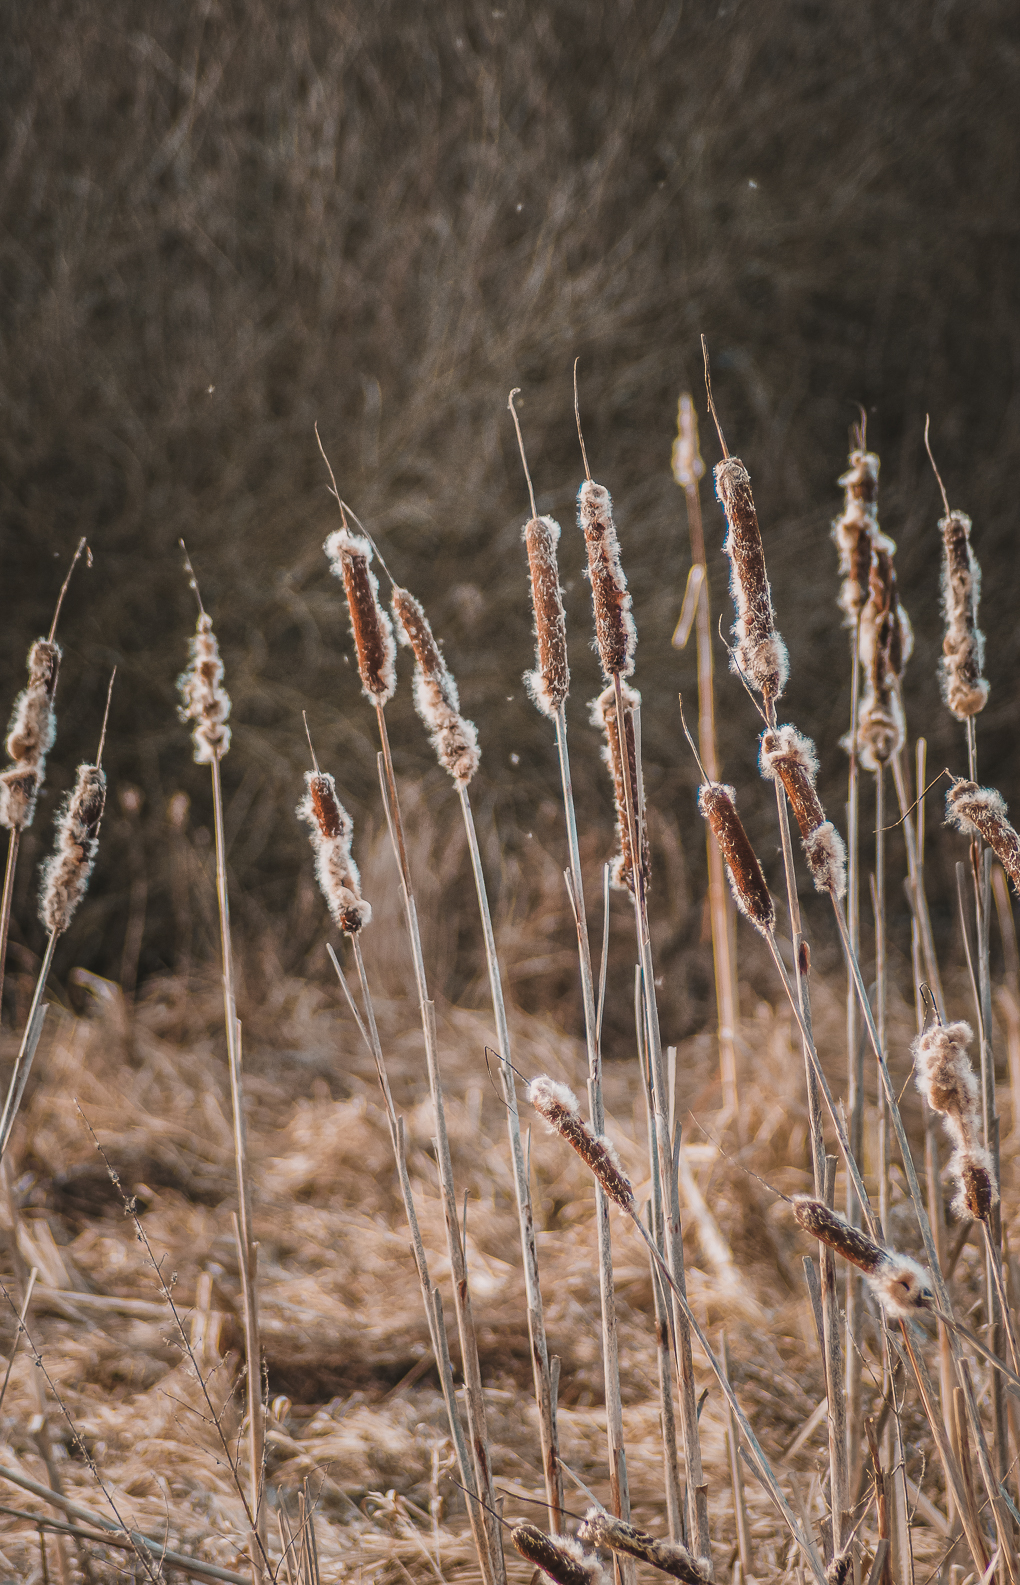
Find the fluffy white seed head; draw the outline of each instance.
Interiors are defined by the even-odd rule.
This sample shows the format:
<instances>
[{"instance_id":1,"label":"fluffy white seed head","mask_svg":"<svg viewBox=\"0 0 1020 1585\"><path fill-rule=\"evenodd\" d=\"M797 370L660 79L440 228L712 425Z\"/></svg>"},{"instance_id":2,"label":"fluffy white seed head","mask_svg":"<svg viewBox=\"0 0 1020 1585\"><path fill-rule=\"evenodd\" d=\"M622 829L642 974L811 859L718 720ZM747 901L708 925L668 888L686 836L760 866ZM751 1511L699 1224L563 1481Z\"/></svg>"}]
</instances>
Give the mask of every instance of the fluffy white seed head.
<instances>
[{"instance_id":1,"label":"fluffy white seed head","mask_svg":"<svg viewBox=\"0 0 1020 1585\"><path fill-rule=\"evenodd\" d=\"M979 1122L979 1084L968 1054L968 1048L973 1038L972 1028L966 1021L944 1024L934 1023L916 1038L912 1046L916 1086L932 1109L956 1120L957 1127L966 1131L972 1118L976 1127Z\"/></svg>"},{"instance_id":2,"label":"fluffy white seed head","mask_svg":"<svg viewBox=\"0 0 1020 1585\"><path fill-rule=\"evenodd\" d=\"M459 713L459 697L455 679L446 664L421 604L406 590L397 587L393 594L392 601L402 645L411 647L415 655L414 699L417 711L427 728L439 762L459 785L467 786L481 762L476 727Z\"/></svg>"},{"instance_id":3,"label":"fluffy white seed head","mask_svg":"<svg viewBox=\"0 0 1020 1585\"><path fill-rule=\"evenodd\" d=\"M19 832L32 824L38 794L44 779L46 757L55 741L56 721L53 703L61 655L60 647L50 640L40 639L33 643L28 654L28 683L15 702L6 742L7 753L15 763L0 777L0 825Z\"/></svg>"},{"instance_id":4,"label":"fluffy white seed head","mask_svg":"<svg viewBox=\"0 0 1020 1585\"><path fill-rule=\"evenodd\" d=\"M549 516L529 519L522 532L527 547L536 642L536 670L524 674L524 682L532 701L541 712L554 721L568 694L570 677L567 656L564 607L559 579L556 549L561 533L558 523Z\"/></svg>"},{"instance_id":5,"label":"fluffy white seed head","mask_svg":"<svg viewBox=\"0 0 1020 1585\"><path fill-rule=\"evenodd\" d=\"M372 908L361 896L360 875L352 855L353 821L337 796L334 777L320 772L310 772L305 774L306 794L297 807L296 814L309 825L318 882L337 926L347 934L354 934L371 922Z\"/></svg>"},{"instance_id":6,"label":"fluffy white seed head","mask_svg":"<svg viewBox=\"0 0 1020 1585\"><path fill-rule=\"evenodd\" d=\"M841 900L846 892L847 853L844 841L832 823L826 820L803 840L804 850L816 889L821 892L828 891Z\"/></svg>"},{"instance_id":7,"label":"fluffy white seed head","mask_svg":"<svg viewBox=\"0 0 1020 1585\"><path fill-rule=\"evenodd\" d=\"M1006 803L995 789L979 787L973 782L960 778L952 784L947 794L947 824L954 826L968 836L981 838L992 850L1002 864L1016 891L1020 894L1020 836L1008 820Z\"/></svg>"},{"instance_id":8,"label":"fluffy white seed head","mask_svg":"<svg viewBox=\"0 0 1020 1585\"><path fill-rule=\"evenodd\" d=\"M953 715L962 721L980 712L988 701L989 684L982 674L985 654L985 638L977 622L981 583L981 572L970 543L971 520L964 512L953 511L939 522L944 548L942 575L942 603L946 626L939 672L943 696Z\"/></svg>"},{"instance_id":9,"label":"fluffy white seed head","mask_svg":"<svg viewBox=\"0 0 1020 1585\"><path fill-rule=\"evenodd\" d=\"M925 1310L934 1301L934 1293L929 1272L912 1258L891 1251L887 1259L877 1270L866 1277L869 1286L887 1314L898 1319L908 1319Z\"/></svg>"},{"instance_id":10,"label":"fluffy white seed head","mask_svg":"<svg viewBox=\"0 0 1020 1585\"><path fill-rule=\"evenodd\" d=\"M229 749L231 732L226 724L231 708L231 701L223 685L224 669L210 617L204 612L199 615L195 634L189 643L191 660L189 666L178 679L177 686L182 698L179 714L182 721L193 723L193 756L196 763L207 764L223 758Z\"/></svg>"},{"instance_id":11,"label":"fluffy white seed head","mask_svg":"<svg viewBox=\"0 0 1020 1585\"><path fill-rule=\"evenodd\" d=\"M69 927L75 911L86 891L96 858L100 825L105 806L106 778L101 768L88 764L78 766L75 785L65 802L57 821L54 853L42 866L39 916L47 930L61 934Z\"/></svg>"}]
</instances>

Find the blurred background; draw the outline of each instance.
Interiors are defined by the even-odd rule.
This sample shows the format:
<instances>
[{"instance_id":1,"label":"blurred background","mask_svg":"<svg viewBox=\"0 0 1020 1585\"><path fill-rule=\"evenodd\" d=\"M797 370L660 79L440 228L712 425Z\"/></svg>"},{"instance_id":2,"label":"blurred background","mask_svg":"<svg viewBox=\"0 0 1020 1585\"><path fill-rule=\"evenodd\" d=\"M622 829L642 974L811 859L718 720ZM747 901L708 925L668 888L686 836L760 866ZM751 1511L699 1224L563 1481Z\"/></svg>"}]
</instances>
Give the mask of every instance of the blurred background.
<instances>
[{"instance_id":1,"label":"blurred background","mask_svg":"<svg viewBox=\"0 0 1020 1585\"><path fill-rule=\"evenodd\" d=\"M19 871L4 1022L20 1019L43 937L35 916L36 870L77 761L93 757L110 666L119 666L106 754L111 791L92 892L58 953L53 988L73 999L73 964L134 988L215 971L209 783L176 716L176 684L196 617L177 542L185 537L225 656L234 738L224 769L232 892L248 1007L329 972L308 843L293 814L308 761L301 711L356 820L355 850L378 913L369 962L392 993L406 977L376 775L373 713L359 691L342 594L320 548L338 519L313 431L316 420L342 492L429 613L484 747L474 793L514 996L525 1009L576 1024L575 955L561 881L565 856L553 735L520 684L533 652L524 548L527 496L506 399L516 385L539 509L558 518L572 660L571 743L593 914L613 835L612 797L586 707L599 688L574 498L582 473L571 408L575 356L589 462L612 492L640 635L638 670L655 870L652 897L666 1039L688 1036L714 1017L697 772L680 732L677 690L695 699L695 653L670 648L690 560L685 504L668 465L680 391L703 392L699 334L708 336L720 419L754 481L780 627L793 662L784 715L818 740L824 800L842 826L850 668L829 528L859 402L882 460L881 523L897 541L902 595L918 636L906 683L911 732L928 735L931 770L965 767L962 732L938 700L940 502L922 442L925 412L951 502L974 515L992 695L978 726L980 775L1014 800L1019 782L1016 473L1020 437L1017 104L1020 88L1020 13L994 0L674 3L279 0L160 5L151 0L16 0L5 8L0 149L0 688L5 712L22 685L27 644L45 630L77 537L87 535L95 565L77 569L62 619L57 748ZM388 716L439 993L470 1004L482 995L474 908L454 793L412 711L407 656ZM776 886L774 815L755 768L757 721L717 648L723 765ZM952 941L955 838L938 830L941 791L930 794L930 882L939 939ZM731 621L710 475L702 489L715 613ZM609 1030L627 1038L630 975L623 949ZM613 916L622 944L630 928L622 899ZM701 422L709 469L719 444Z\"/></svg>"}]
</instances>

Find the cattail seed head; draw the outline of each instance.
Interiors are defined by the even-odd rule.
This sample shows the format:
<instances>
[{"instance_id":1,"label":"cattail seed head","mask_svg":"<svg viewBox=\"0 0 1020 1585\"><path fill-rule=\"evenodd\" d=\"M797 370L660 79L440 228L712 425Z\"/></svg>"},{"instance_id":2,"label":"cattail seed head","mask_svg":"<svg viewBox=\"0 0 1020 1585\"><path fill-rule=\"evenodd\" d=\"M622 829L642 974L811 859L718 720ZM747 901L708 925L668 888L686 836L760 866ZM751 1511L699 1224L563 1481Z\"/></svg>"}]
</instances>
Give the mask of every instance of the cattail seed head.
<instances>
[{"instance_id":1,"label":"cattail seed head","mask_svg":"<svg viewBox=\"0 0 1020 1585\"><path fill-rule=\"evenodd\" d=\"M28 683L16 700L6 742L7 753L15 763L0 777L0 825L19 832L30 826L34 817L37 797L44 778L46 757L53 745L56 727L53 703L61 655L60 647L50 640L40 639L33 643L27 656Z\"/></svg>"},{"instance_id":2,"label":"cattail seed head","mask_svg":"<svg viewBox=\"0 0 1020 1585\"><path fill-rule=\"evenodd\" d=\"M588 570L591 583L597 646L604 675L608 680L617 674L626 677L633 673L637 634L632 612L632 602L622 567L619 544L613 519L611 497L607 488L587 479L581 486L578 496L578 524L584 533L588 555Z\"/></svg>"},{"instance_id":3,"label":"cattail seed head","mask_svg":"<svg viewBox=\"0 0 1020 1585\"><path fill-rule=\"evenodd\" d=\"M848 1546L844 1551L835 1554L825 1570L826 1585L844 1585L849 1576L853 1560L853 1551L852 1546Z\"/></svg>"},{"instance_id":4,"label":"cattail seed head","mask_svg":"<svg viewBox=\"0 0 1020 1585\"><path fill-rule=\"evenodd\" d=\"M83 764L78 767L75 786L69 795L57 820L54 853L42 865L39 916L48 931L60 934L68 929L77 906L86 892L98 848L99 829L105 805L106 785L105 773L95 765Z\"/></svg>"},{"instance_id":5,"label":"cattail seed head","mask_svg":"<svg viewBox=\"0 0 1020 1585\"><path fill-rule=\"evenodd\" d=\"M981 1221L986 1220L999 1199L991 1153L977 1143L956 1151L950 1161L950 1169L959 1186L953 1204L954 1213L961 1219L970 1218Z\"/></svg>"},{"instance_id":6,"label":"cattail seed head","mask_svg":"<svg viewBox=\"0 0 1020 1585\"><path fill-rule=\"evenodd\" d=\"M561 533L559 525L550 516L532 517L523 530L528 555L536 640L536 669L523 677L533 703L542 713L554 720L568 694L570 677L567 659L565 617L558 570L556 549Z\"/></svg>"},{"instance_id":7,"label":"cattail seed head","mask_svg":"<svg viewBox=\"0 0 1020 1585\"><path fill-rule=\"evenodd\" d=\"M877 504L880 461L876 454L857 449L850 453L850 468L837 482L845 490L844 513L832 522L832 535L840 554L840 573L844 579L838 600L848 626L855 626L868 597L873 538L878 532Z\"/></svg>"},{"instance_id":8,"label":"cattail seed head","mask_svg":"<svg viewBox=\"0 0 1020 1585\"><path fill-rule=\"evenodd\" d=\"M815 787L818 765L813 743L789 724L773 730L769 728L761 737L760 764L763 777L782 783L801 834L805 854L817 890L831 892L838 899L846 893L846 851L842 839L826 818Z\"/></svg>"},{"instance_id":9,"label":"cattail seed head","mask_svg":"<svg viewBox=\"0 0 1020 1585\"><path fill-rule=\"evenodd\" d=\"M979 1122L979 1086L967 1050L973 1038L972 1028L966 1021L947 1024L934 1023L914 1040L912 1047L916 1086L932 1109L954 1120L960 1137L966 1133L969 1119Z\"/></svg>"},{"instance_id":10,"label":"cattail seed head","mask_svg":"<svg viewBox=\"0 0 1020 1585\"><path fill-rule=\"evenodd\" d=\"M207 764L223 758L230 747L231 731L226 724L231 708L231 701L223 685L224 669L210 617L203 611L198 618L195 634L189 643L191 659L189 666L178 679L177 686L182 698L179 714L181 720L193 722L193 757L196 763Z\"/></svg>"},{"instance_id":11,"label":"cattail seed head","mask_svg":"<svg viewBox=\"0 0 1020 1585\"><path fill-rule=\"evenodd\" d=\"M762 934L769 934L775 926L775 910L761 867L735 809L735 792L733 787L718 783L705 783L699 789L699 807L702 814L707 819L725 860L732 890L738 908Z\"/></svg>"},{"instance_id":12,"label":"cattail seed head","mask_svg":"<svg viewBox=\"0 0 1020 1585\"><path fill-rule=\"evenodd\" d=\"M297 807L296 814L309 825L318 882L337 926L346 934L355 934L371 921L372 908L361 896L359 872L351 854L353 820L338 799L334 778L326 773L310 772L305 774L306 794Z\"/></svg>"},{"instance_id":13,"label":"cattail seed head","mask_svg":"<svg viewBox=\"0 0 1020 1585\"><path fill-rule=\"evenodd\" d=\"M978 787L977 783L961 778L954 781L947 794L947 822L967 835L981 837L996 855L1020 895L1020 837L1007 818L1007 805L995 789Z\"/></svg>"},{"instance_id":14,"label":"cattail seed head","mask_svg":"<svg viewBox=\"0 0 1020 1585\"><path fill-rule=\"evenodd\" d=\"M700 451L696 411L690 394L685 393L680 396L678 403L677 434L672 450L671 461L673 476L678 485L687 488L694 486L703 477L706 470Z\"/></svg>"},{"instance_id":15,"label":"cattail seed head","mask_svg":"<svg viewBox=\"0 0 1020 1585\"><path fill-rule=\"evenodd\" d=\"M392 698L396 685L395 655L396 649L390 617L380 606L378 580L371 569L372 547L366 538L354 534L345 526L328 536L323 547L336 575L342 579L347 600L360 677L365 695L374 706L382 707Z\"/></svg>"},{"instance_id":16,"label":"cattail seed head","mask_svg":"<svg viewBox=\"0 0 1020 1585\"><path fill-rule=\"evenodd\" d=\"M944 544L942 580L942 602L946 625L942 659L939 670L943 696L953 715L962 721L980 712L988 701L989 685L982 675L985 649L984 635L977 624L981 582L981 573L970 543L971 519L962 511L952 511L939 522Z\"/></svg>"},{"instance_id":17,"label":"cattail seed head","mask_svg":"<svg viewBox=\"0 0 1020 1585\"><path fill-rule=\"evenodd\" d=\"M613 777L616 811L616 826L619 851L611 867L610 880L614 888L635 890L629 824L627 817L627 786L618 728L615 686L609 686L591 705L591 723L604 731L606 740L603 750L603 758ZM637 771L636 738L634 713L641 703L640 693L624 683L621 689L624 705L624 732L631 805L639 832L641 872L646 892L650 881L650 850L645 822L641 817Z\"/></svg>"},{"instance_id":18,"label":"cattail seed head","mask_svg":"<svg viewBox=\"0 0 1020 1585\"><path fill-rule=\"evenodd\" d=\"M571 1537L549 1536L530 1523L521 1523L511 1528L510 1537L516 1550L556 1585L608 1585L607 1577L596 1557L584 1552L580 1544Z\"/></svg>"},{"instance_id":19,"label":"cattail seed head","mask_svg":"<svg viewBox=\"0 0 1020 1585\"><path fill-rule=\"evenodd\" d=\"M582 1159L598 1180L609 1197L625 1211L632 1212L634 1208L633 1189L620 1164L615 1148L605 1136L595 1136L581 1116L577 1099L567 1086L559 1083L546 1076L541 1076L530 1082L526 1098L546 1120L552 1130L560 1134Z\"/></svg>"},{"instance_id":20,"label":"cattail seed head","mask_svg":"<svg viewBox=\"0 0 1020 1585\"><path fill-rule=\"evenodd\" d=\"M393 609L398 619L401 642L411 647L416 659L414 694L416 709L427 728L439 761L459 785L467 786L481 762L476 727L459 714L459 697L455 681L446 664L421 605L405 589L395 588L392 598Z\"/></svg>"},{"instance_id":21,"label":"cattail seed head","mask_svg":"<svg viewBox=\"0 0 1020 1585\"><path fill-rule=\"evenodd\" d=\"M804 1230L864 1272L872 1290L887 1313L897 1317L906 1317L926 1307L933 1298L929 1275L926 1270L911 1258L884 1248L822 1202L805 1197L796 1197L792 1203L795 1219Z\"/></svg>"},{"instance_id":22,"label":"cattail seed head","mask_svg":"<svg viewBox=\"0 0 1020 1585\"><path fill-rule=\"evenodd\" d=\"M731 593L738 615L732 631L737 641L734 656L734 666L767 701L775 701L783 691L790 669L786 647L776 629L771 593L749 476L741 460L730 457L717 464L714 472L717 495L726 513L728 528L724 549L731 566Z\"/></svg>"},{"instance_id":23,"label":"cattail seed head","mask_svg":"<svg viewBox=\"0 0 1020 1585\"><path fill-rule=\"evenodd\" d=\"M708 1585L711 1578L711 1564L695 1558L686 1547L674 1542L660 1539L598 1508L589 1508L577 1532L580 1543L594 1548L604 1548L637 1558L690 1585Z\"/></svg>"},{"instance_id":24,"label":"cattail seed head","mask_svg":"<svg viewBox=\"0 0 1020 1585\"><path fill-rule=\"evenodd\" d=\"M798 1224L804 1231L829 1247L863 1272L870 1275L878 1269L886 1258L886 1251L865 1233L820 1201L809 1197L796 1196L792 1201L793 1214Z\"/></svg>"}]
</instances>

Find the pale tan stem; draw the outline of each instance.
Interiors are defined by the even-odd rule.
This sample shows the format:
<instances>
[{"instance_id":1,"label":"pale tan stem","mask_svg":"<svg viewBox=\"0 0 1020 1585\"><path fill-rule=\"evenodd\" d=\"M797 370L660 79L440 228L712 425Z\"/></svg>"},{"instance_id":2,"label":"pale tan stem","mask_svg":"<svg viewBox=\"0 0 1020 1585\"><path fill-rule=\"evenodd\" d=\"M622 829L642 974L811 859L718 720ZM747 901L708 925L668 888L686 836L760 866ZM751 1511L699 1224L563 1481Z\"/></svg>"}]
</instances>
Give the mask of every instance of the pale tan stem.
<instances>
[{"instance_id":1,"label":"pale tan stem","mask_svg":"<svg viewBox=\"0 0 1020 1585\"><path fill-rule=\"evenodd\" d=\"M481 1375L464 1248L461 1237L438 1055L434 1005L429 997L419 928L408 868L384 714L377 711L382 747L379 764L383 801L394 850L401 873L401 893L415 973L428 1074L436 1128L436 1149L447 1246L453 1280L453 1294L465 1384L465 1393L476 1491L483 1506L483 1525L488 1546L478 1559L487 1585L505 1585L505 1566L495 1506Z\"/></svg>"},{"instance_id":2,"label":"pale tan stem","mask_svg":"<svg viewBox=\"0 0 1020 1585\"><path fill-rule=\"evenodd\" d=\"M563 1526L563 1484L559 1461L555 1409L544 1320L532 1207L521 1136L510 1034L506 1014L501 975L476 830L467 787L457 784L477 895L496 1031L514 1180L525 1283L528 1322L550 1529L557 1534Z\"/></svg>"},{"instance_id":3,"label":"pale tan stem","mask_svg":"<svg viewBox=\"0 0 1020 1585\"><path fill-rule=\"evenodd\" d=\"M49 936L42 963L37 978L22 1040L11 1076L3 1111L0 1117L0 1161L5 1154L28 1079L46 1013L46 1007L42 1000L53 959L58 933L54 930Z\"/></svg>"},{"instance_id":4,"label":"pale tan stem","mask_svg":"<svg viewBox=\"0 0 1020 1585\"><path fill-rule=\"evenodd\" d=\"M246 1385L249 1450L249 1502L253 1523L252 1572L256 1585L263 1579L267 1526L261 1504L265 1433L262 1393L262 1358L257 1306L257 1252L252 1236L251 1194L248 1178L240 1026L237 1017L225 850L222 790L219 757L214 757L210 765L212 783L217 896L221 941L222 979L232 1114L235 1169L237 1189L238 1253L241 1282L247 1368Z\"/></svg>"},{"instance_id":5,"label":"pale tan stem","mask_svg":"<svg viewBox=\"0 0 1020 1585\"><path fill-rule=\"evenodd\" d=\"M9 836L2 897L0 901L0 1017L2 1017L2 1002L9 928L13 898L14 883L21 833L20 828L16 826L11 828Z\"/></svg>"}]
</instances>

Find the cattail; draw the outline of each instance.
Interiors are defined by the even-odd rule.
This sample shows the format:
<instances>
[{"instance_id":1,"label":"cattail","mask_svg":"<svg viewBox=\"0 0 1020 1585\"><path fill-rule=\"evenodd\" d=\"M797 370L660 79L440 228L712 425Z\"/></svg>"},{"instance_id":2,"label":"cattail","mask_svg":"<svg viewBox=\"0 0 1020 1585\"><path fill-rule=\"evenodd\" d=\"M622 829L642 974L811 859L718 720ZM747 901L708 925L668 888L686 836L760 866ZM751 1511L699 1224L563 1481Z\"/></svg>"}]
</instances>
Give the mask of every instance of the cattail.
<instances>
[{"instance_id":1,"label":"cattail","mask_svg":"<svg viewBox=\"0 0 1020 1585\"><path fill-rule=\"evenodd\" d=\"M561 532L559 525L549 516L531 518L522 531L528 554L536 639L536 669L523 677L530 696L538 709L551 719L555 719L568 694L570 677L567 658L565 619L557 562L556 548Z\"/></svg>"},{"instance_id":2,"label":"cattail","mask_svg":"<svg viewBox=\"0 0 1020 1585\"><path fill-rule=\"evenodd\" d=\"M946 628L939 672L944 700L954 716L962 721L980 712L988 701L989 685L982 675L985 647L984 635L977 624L981 582L981 572L970 543L971 518L961 511L951 511L939 522L944 544L942 580L942 599Z\"/></svg>"},{"instance_id":3,"label":"cattail","mask_svg":"<svg viewBox=\"0 0 1020 1585\"><path fill-rule=\"evenodd\" d=\"M697 420L694 404L690 394L684 392L678 400L677 435L672 448L671 461L673 476L679 486L689 488L695 486L705 473L705 464L700 453Z\"/></svg>"},{"instance_id":4,"label":"cattail","mask_svg":"<svg viewBox=\"0 0 1020 1585\"><path fill-rule=\"evenodd\" d=\"M625 1211L634 1212L633 1189L621 1166L614 1145L604 1136L595 1136L581 1117L577 1098L568 1087L541 1075L529 1084L527 1099L546 1120L552 1130L559 1133L583 1160L601 1184L607 1195Z\"/></svg>"},{"instance_id":5,"label":"cattail","mask_svg":"<svg viewBox=\"0 0 1020 1585\"><path fill-rule=\"evenodd\" d=\"M871 550L867 600L860 611L859 648L861 664L865 674L865 687L859 710L856 751L864 768L875 774L899 752L906 741L906 728L900 695L901 678L913 647L913 635L908 616L899 601L894 565L895 543L876 528L870 534ZM848 733L841 741L848 752L852 747Z\"/></svg>"},{"instance_id":6,"label":"cattail","mask_svg":"<svg viewBox=\"0 0 1020 1585\"><path fill-rule=\"evenodd\" d=\"M56 727L53 703L61 655L59 645L47 639L40 639L32 644L27 658L28 684L16 700L6 742L7 753L15 763L0 776L0 824L13 830L23 830L32 824L38 794L44 775L46 757L53 745Z\"/></svg>"},{"instance_id":7,"label":"cattail","mask_svg":"<svg viewBox=\"0 0 1020 1585\"><path fill-rule=\"evenodd\" d=\"M194 761L200 764L210 764L223 758L229 749L231 732L226 724L231 708L231 701L223 685L224 669L210 617L203 610L199 616L194 637L190 641L191 664L178 679L177 686L183 701L179 709L180 720L193 722Z\"/></svg>"},{"instance_id":8,"label":"cattail","mask_svg":"<svg viewBox=\"0 0 1020 1585\"><path fill-rule=\"evenodd\" d=\"M481 762L475 725L460 715L457 686L440 651L422 607L407 590L395 587L392 598L393 609L399 620L401 641L412 648L416 659L414 690L416 709L427 728L439 761L459 785L467 786Z\"/></svg>"},{"instance_id":9,"label":"cattail","mask_svg":"<svg viewBox=\"0 0 1020 1585\"><path fill-rule=\"evenodd\" d=\"M974 1035L970 1025L964 1021L944 1025L937 1022L916 1038L912 1046L916 1084L931 1108L939 1113L955 1147L948 1168L958 1187L953 1207L958 1216L984 1220L998 1200L992 1157L981 1141L982 1119L978 1078L972 1067L967 1049Z\"/></svg>"},{"instance_id":10,"label":"cattail","mask_svg":"<svg viewBox=\"0 0 1020 1585\"><path fill-rule=\"evenodd\" d=\"M327 538L323 547L336 575L342 579L347 600L359 671L364 693L374 706L382 707L392 698L396 685L396 647L390 617L379 605L379 582L371 569L372 549L368 539L354 534L345 525Z\"/></svg>"},{"instance_id":11,"label":"cattail","mask_svg":"<svg viewBox=\"0 0 1020 1585\"><path fill-rule=\"evenodd\" d=\"M846 892L846 851L841 837L826 817L815 787L818 767L814 744L791 725L785 725L775 730L767 729L761 738L760 763L763 776L782 783L801 834L804 849L816 888L840 899Z\"/></svg>"},{"instance_id":12,"label":"cattail","mask_svg":"<svg viewBox=\"0 0 1020 1585\"><path fill-rule=\"evenodd\" d=\"M849 1576L853 1560L853 1548L849 1544L844 1551L835 1554L825 1570L826 1585L844 1585Z\"/></svg>"},{"instance_id":13,"label":"cattail","mask_svg":"<svg viewBox=\"0 0 1020 1585\"><path fill-rule=\"evenodd\" d=\"M786 647L777 631L758 522L748 472L738 458L727 457L714 470L717 495L725 511L728 527L724 548L731 565L731 592L738 618L732 630L737 642L733 659L734 668L771 703L783 692L790 668Z\"/></svg>"},{"instance_id":14,"label":"cattail","mask_svg":"<svg viewBox=\"0 0 1020 1585\"><path fill-rule=\"evenodd\" d=\"M837 482L845 491L844 512L832 523L831 532L840 554L840 570L843 580L838 602L845 615L847 626L855 626L868 596L873 539L878 533L877 503L880 460L876 454L856 448L850 455L850 468Z\"/></svg>"},{"instance_id":15,"label":"cattail","mask_svg":"<svg viewBox=\"0 0 1020 1585\"><path fill-rule=\"evenodd\" d=\"M588 479L581 486L578 496L578 524L584 533L588 555L588 570L591 583L597 646L604 675L608 681L616 675L627 677L633 673L637 634L631 608L632 604L621 562L620 549L613 519L610 492L604 487Z\"/></svg>"},{"instance_id":16,"label":"cattail","mask_svg":"<svg viewBox=\"0 0 1020 1585\"><path fill-rule=\"evenodd\" d=\"M530 1523L521 1523L511 1528L510 1537L515 1549L548 1579L558 1585L608 1585L607 1577L596 1557L585 1552L579 1543L570 1537L549 1536Z\"/></svg>"},{"instance_id":17,"label":"cattail","mask_svg":"<svg viewBox=\"0 0 1020 1585\"><path fill-rule=\"evenodd\" d=\"M999 792L990 788L981 788L971 781L960 778L953 782L947 794L947 823L972 836L980 836L996 855L1020 895L1020 836L1007 819L1007 807Z\"/></svg>"},{"instance_id":18,"label":"cattail","mask_svg":"<svg viewBox=\"0 0 1020 1585\"><path fill-rule=\"evenodd\" d=\"M794 1215L801 1228L865 1273L870 1287L887 1313L899 1318L906 1318L928 1306L934 1297L928 1272L912 1258L884 1248L820 1201L798 1196L792 1202Z\"/></svg>"},{"instance_id":19,"label":"cattail","mask_svg":"<svg viewBox=\"0 0 1020 1585\"><path fill-rule=\"evenodd\" d=\"M685 1547L677 1543L659 1539L608 1513L601 1508L589 1508L577 1533L580 1542L593 1548L603 1547L644 1561L689 1585L709 1585L711 1578L710 1562L697 1560Z\"/></svg>"},{"instance_id":20,"label":"cattail","mask_svg":"<svg viewBox=\"0 0 1020 1585\"><path fill-rule=\"evenodd\" d=\"M699 807L702 814L707 819L725 860L732 890L738 908L762 934L771 934L775 924L775 910L761 867L735 809L735 790L730 786L718 783L705 783L699 789Z\"/></svg>"},{"instance_id":21,"label":"cattail","mask_svg":"<svg viewBox=\"0 0 1020 1585\"><path fill-rule=\"evenodd\" d=\"M618 889L634 890L633 865L627 807L628 787L624 780L624 768L618 728L615 687L610 685L591 705L591 723L604 731L606 740L603 749L603 758L613 777L617 819L617 836L619 851L612 864L610 874L611 884ZM646 828L639 806L635 722L634 713L641 703L641 695L627 684L622 684L621 691L624 704L624 731L627 753L627 772L631 805L636 825L640 833L641 869L644 886L647 891L650 877L650 852Z\"/></svg>"},{"instance_id":22,"label":"cattail","mask_svg":"<svg viewBox=\"0 0 1020 1585\"><path fill-rule=\"evenodd\" d=\"M875 774L900 751L906 741L906 724L899 693L893 686L879 692L866 688L859 710L857 742L857 754L863 769ZM851 734L845 734L840 742L849 750Z\"/></svg>"},{"instance_id":23,"label":"cattail","mask_svg":"<svg viewBox=\"0 0 1020 1585\"><path fill-rule=\"evenodd\" d=\"M106 775L98 766L83 764L78 767L76 783L57 820L55 851L42 867L39 915L47 930L60 935L68 929L77 906L86 892L98 848L98 833L105 805Z\"/></svg>"},{"instance_id":24,"label":"cattail","mask_svg":"<svg viewBox=\"0 0 1020 1585\"><path fill-rule=\"evenodd\" d=\"M351 853L353 821L337 797L335 781L332 775L314 771L305 774L306 794L297 807L296 814L310 825L310 839L315 855L316 876L332 916L339 929L348 934L354 934L371 922L372 908L361 896L359 872Z\"/></svg>"}]
</instances>

